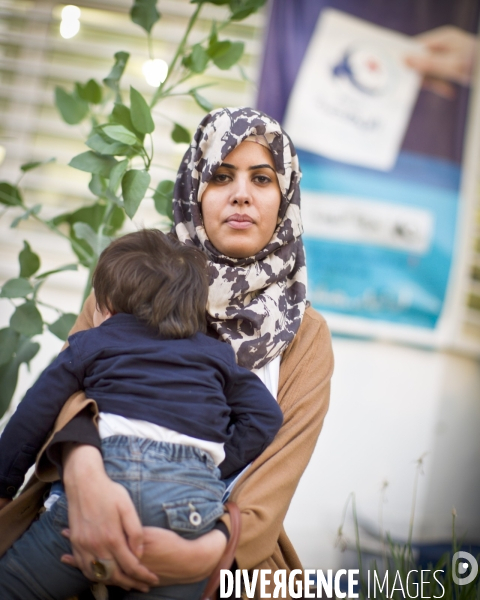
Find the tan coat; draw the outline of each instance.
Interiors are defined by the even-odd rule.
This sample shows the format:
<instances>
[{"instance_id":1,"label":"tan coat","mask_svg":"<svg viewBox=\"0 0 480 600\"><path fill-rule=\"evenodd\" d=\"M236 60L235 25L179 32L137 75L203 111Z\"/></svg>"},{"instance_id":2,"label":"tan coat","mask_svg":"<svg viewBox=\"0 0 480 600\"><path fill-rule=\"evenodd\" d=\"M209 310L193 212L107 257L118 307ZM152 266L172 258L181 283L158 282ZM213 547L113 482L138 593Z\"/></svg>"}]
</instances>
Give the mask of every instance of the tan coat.
<instances>
[{"instance_id":1,"label":"tan coat","mask_svg":"<svg viewBox=\"0 0 480 600\"><path fill-rule=\"evenodd\" d=\"M333 361L330 337L325 320L314 310L308 307L296 337L285 352L281 360L278 401L284 415L284 422L273 442L252 465L235 486L231 498L239 506L242 517L242 533L236 555L238 567L242 569L285 569L289 571L302 566L283 528L283 521L295 490L312 454L328 408ZM37 460L36 472L21 495L0 512L0 556L27 529L42 504L47 482L58 478L56 471L48 461L44 450L49 441L48 439ZM92 416L97 414L96 404L79 392L70 398L58 417L53 434L60 429L88 404L92 407ZM91 327L94 303L90 296L72 331L77 331ZM228 526L228 515L223 518Z\"/></svg>"}]
</instances>

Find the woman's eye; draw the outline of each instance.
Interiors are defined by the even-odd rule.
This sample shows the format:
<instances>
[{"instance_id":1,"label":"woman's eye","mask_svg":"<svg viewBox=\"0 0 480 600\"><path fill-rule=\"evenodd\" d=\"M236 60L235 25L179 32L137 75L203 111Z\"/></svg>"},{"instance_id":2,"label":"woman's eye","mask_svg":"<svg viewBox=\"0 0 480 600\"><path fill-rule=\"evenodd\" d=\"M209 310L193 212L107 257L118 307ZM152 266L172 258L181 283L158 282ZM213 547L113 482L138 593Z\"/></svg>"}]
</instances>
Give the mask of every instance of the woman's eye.
<instances>
[{"instance_id":1,"label":"woman's eye","mask_svg":"<svg viewBox=\"0 0 480 600\"><path fill-rule=\"evenodd\" d=\"M255 177L255 181L261 184L266 184L271 182L271 178L265 175L258 175Z\"/></svg>"},{"instance_id":2,"label":"woman's eye","mask_svg":"<svg viewBox=\"0 0 480 600\"><path fill-rule=\"evenodd\" d=\"M223 183L229 180L229 176L227 174L219 173L218 173L213 178L215 182L219 183Z\"/></svg>"}]
</instances>

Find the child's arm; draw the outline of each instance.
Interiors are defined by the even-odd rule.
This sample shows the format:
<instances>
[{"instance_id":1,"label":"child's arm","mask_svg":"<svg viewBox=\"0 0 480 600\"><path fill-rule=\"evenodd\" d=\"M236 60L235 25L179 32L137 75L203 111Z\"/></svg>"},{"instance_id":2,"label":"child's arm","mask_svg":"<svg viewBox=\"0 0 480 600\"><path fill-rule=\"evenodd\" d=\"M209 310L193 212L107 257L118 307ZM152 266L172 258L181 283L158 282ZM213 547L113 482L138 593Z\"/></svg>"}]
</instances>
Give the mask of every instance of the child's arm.
<instances>
[{"instance_id":1,"label":"child's arm","mask_svg":"<svg viewBox=\"0 0 480 600\"><path fill-rule=\"evenodd\" d=\"M0 510L1 510L9 504L12 500L11 498L0 498Z\"/></svg>"},{"instance_id":2,"label":"child's arm","mask_svg":"<svg viewBox=\"0 0 480 600\"><path fill-rule=\"evenodd\" d=\"M232 386L226 391L227 401L231 409L231 438L225 445L226 459L220 464L220 469L224 478L230 476L244 467L261 454L266 447L271 443L283 423L283 414L276 401L257 375L241 367L236 366Z\"/></svg>"},{"instance_id":3,"label":"child's arm","mask_svg":"<svg viewBox=\"0 0 480 600\"><path fill-rule=\"evenodd\" d=\"M83 368L69 346L47 367L36 382L28 391L8 423L0 439L0 499L8 499L13 497L21 486L27 470L34 462L36 456L53 425L60 410L67 398L82 387L83 375Z\"/></svg>"}]
</instances>

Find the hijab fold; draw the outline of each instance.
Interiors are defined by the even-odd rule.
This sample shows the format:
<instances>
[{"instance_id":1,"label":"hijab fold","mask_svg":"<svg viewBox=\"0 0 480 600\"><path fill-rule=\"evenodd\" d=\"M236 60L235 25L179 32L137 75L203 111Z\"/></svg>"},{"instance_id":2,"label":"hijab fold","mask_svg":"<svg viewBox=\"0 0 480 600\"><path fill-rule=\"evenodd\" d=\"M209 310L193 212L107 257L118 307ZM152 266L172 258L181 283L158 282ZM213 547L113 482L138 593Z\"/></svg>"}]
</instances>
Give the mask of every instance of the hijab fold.
<instances>
[{"instance_id":1,"label":"hijab fold","mask_svg":"<svg viewBox=\"0 0 480 600\"><path fill-rule=\"evenodd\" d=\"M249 108L222 108L210 112L202 120L182 161L175 184L173 205L175 233L181 242L201 249L207 254L209 262L210 288L207 310L208 323L221 339L231 344L235 351L238 364L252 370L261 368L282 353L293 339L300 325L306 306L306 271L304 250L301 235L303 231L300 214L300 194L299 185L301 174L295 149L289 138L276 121L259 111ZM245 140L259 142L271 150L281 193L281 199L275 231L269 243L253 257L233 258L221 254L208 239L202 219L200 200L210 180L227 155Z\"/></svg>"}]
</instances>

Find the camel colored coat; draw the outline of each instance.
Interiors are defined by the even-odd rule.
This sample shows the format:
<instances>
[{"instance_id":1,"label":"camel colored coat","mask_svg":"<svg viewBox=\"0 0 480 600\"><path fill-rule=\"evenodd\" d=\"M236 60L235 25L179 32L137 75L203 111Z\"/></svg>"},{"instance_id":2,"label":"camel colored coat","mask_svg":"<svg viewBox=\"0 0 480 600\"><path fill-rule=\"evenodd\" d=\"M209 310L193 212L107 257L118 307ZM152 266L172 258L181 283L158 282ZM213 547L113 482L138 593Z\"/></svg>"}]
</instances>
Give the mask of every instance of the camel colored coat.
<instances>
[{"instance_id":1,"label":"camel colored coat","mask_svg":"<svg viewBox=\"0 0 480 600\"><path fill-rule=\"evenodd\" d=\"M256 460L236 484L230 499L238 504L242 517L242 532L236 556L239 569L269 569L273 572L278 569L294 570L302 567L283 527L283 521L296 488L312 454L328 408L333 361L330 336L324 318L311 308L307 308L296 337L284 353L281 361L278 400L284 415L284 423L271 445ZM48 483L59 478L56 470L46 457L45 449L51 436L38 456L35 475L31 478L21 494L0 513L0 557L28 527L41 508ZM93 419L98 413L95 402L86 398L81 391L67 401L58 418L52 435L61 429L77 414L87 406L91 406ZM94 300L90 295L71 333L92 327ZM228 516L223 517L228 527Z\"/></svg>"}]
</instances>

